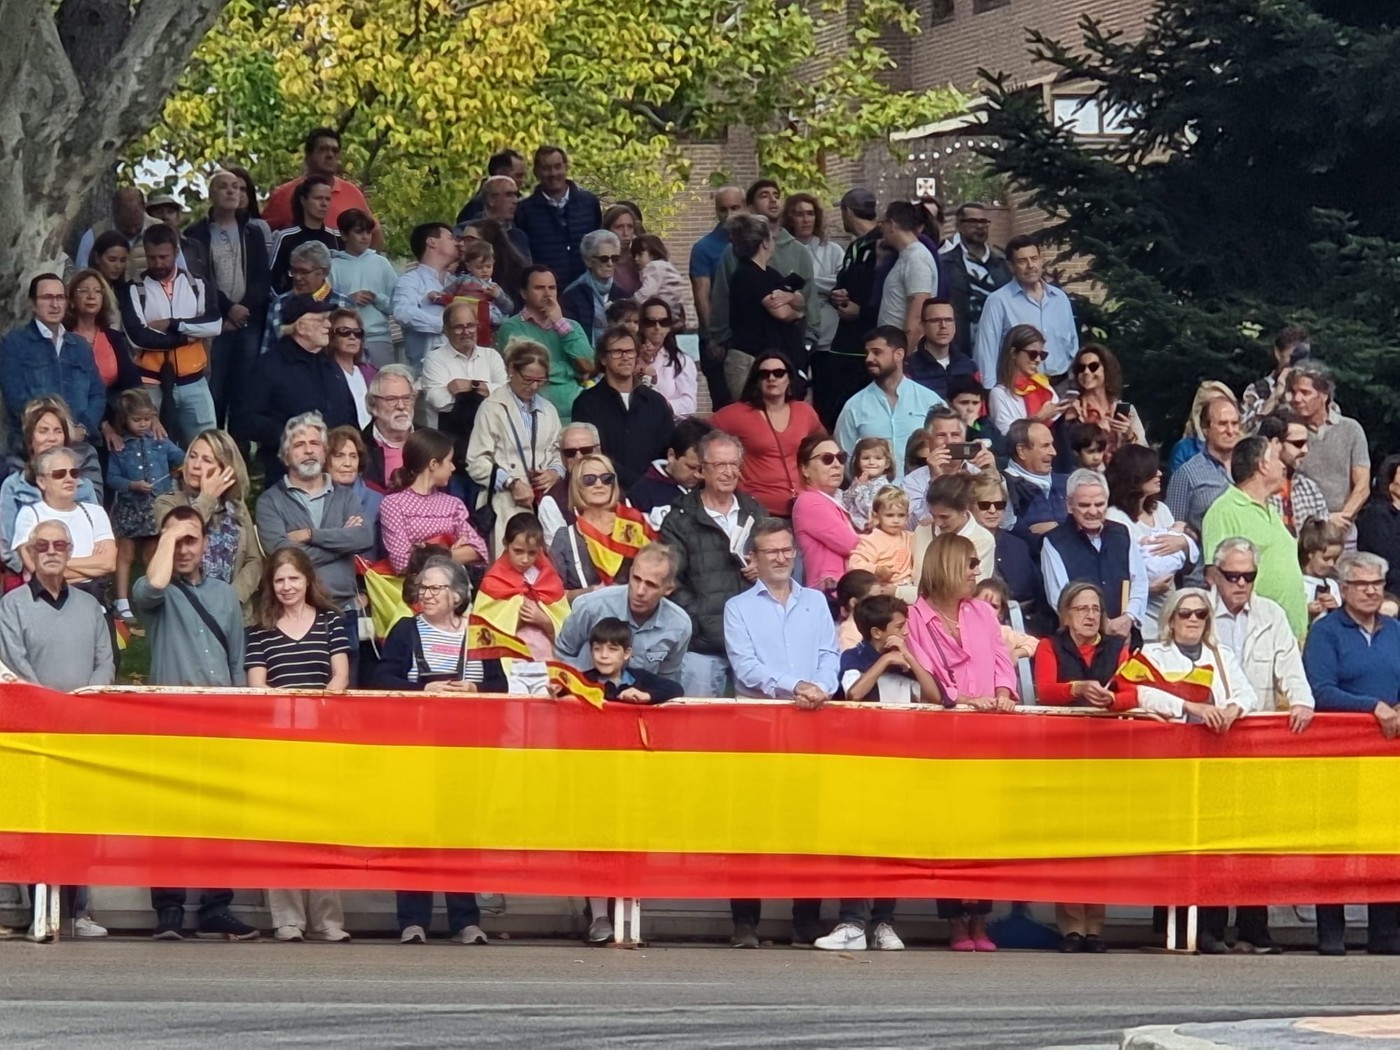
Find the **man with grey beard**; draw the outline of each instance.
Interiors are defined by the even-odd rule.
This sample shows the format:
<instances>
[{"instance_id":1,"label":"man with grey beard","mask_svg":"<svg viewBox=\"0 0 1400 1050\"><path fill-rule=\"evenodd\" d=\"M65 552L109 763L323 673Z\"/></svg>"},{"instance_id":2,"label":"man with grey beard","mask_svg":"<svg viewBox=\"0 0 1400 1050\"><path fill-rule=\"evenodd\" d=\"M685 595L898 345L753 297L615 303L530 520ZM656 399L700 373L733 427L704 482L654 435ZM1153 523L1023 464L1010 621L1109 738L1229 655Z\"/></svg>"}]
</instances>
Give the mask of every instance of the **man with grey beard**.
<instances>
[{"instance_id":1,"label":"man with grey beard","mask_svg":"<svg viewBox=\"0 0 1400 1050\"><path fill-rule=\"evenodd\" d=\"M315 568L317 581L345 618L351 646L351 684L355 684L359 646L357 589L354 556L369 550L375 542L359 500L350 486L335 485L325 471L327 428L319 413L311 412L294 417L285 425L280 444L280 459L287 472L281 481L266 489L256 504L256 523L263 546L269 553L292 545L305 551Z\"/></svg>"},{"instance_id":2,"label":"man with grey beard","mask_svg":"<svg viewBox=\"0 0 1400 1050\"><path fill-rule=\"evenodd\" d=\"M417 393L415 377L407 366L395 363L381 368L370 382L367 391L367 406L373 420L361 431L369 456L363 473L366 484L377 491L386 493L394 470L402 466L404 445L414 428L414 416Z\"/></svg>"}]
</instances>

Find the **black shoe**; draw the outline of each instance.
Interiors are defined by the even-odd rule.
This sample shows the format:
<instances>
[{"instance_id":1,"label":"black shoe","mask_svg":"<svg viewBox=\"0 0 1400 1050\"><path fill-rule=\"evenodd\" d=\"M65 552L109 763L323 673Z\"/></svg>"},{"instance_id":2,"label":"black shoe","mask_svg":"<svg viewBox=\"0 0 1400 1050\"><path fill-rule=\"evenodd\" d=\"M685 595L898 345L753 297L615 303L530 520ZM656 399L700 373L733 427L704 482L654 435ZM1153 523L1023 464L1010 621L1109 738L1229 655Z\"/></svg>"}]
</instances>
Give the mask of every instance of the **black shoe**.
<instances>
[{"instance_id":1,"label":"black shoe","mask_svg":"<svg viewBox=\"0 0 1400 1050\"><path fill-rule=\"evenodd\" d=\"M805 922L795 922L792 929L791 946L810 946L827 932L819 923Z\"/></svg>"},{"instance_id":2,"label":"black shoe","mask_svg":"<svg viewBox=\"0 0 1400 1050\"><path fill-rule=\"evenodd\" d=\"M1071 932L1062 937L1059 947L1060 953L1080 953L1086 951L1086 938L1078 932Z\"/></svg>"},{"instance_id":3,"label":"black shoe","mask_svg":"<svg viewBox=\"0 0 1400 1050\"><path fill-rule=\"evenodd\" d=\"M168 907L160 910L157 915L157 924L152 939L163 940L183 940L184 907Z\"/></svg>"},{"instance_id":4,"label":"black shoe","mask_svg":"<svg viewBox=\"0 0 1400 1050\"><path fill-rule=\"evenodd\" d=\"M1109 949L1107 944L1100 935L1089 934L1085 938L1083 951L1093 954L1098 954L1107 953Z\"/></svg>"},{"instance_id":5,"label":"black shoe","mask_svg":"<svg viewBox=\"0 0 1400 1050\"><path fill-rule=\"evenodd\" d=\"M732 948L758 949L759 943L754 924L747 922L735 922L731 941Z\"/></svg>"},{"instance_id":6,"label":"black shoe","mask_svg":"<svg viewBox=\"0 0 1400 1050\"><path fill-rule=\"evenodd\" d=\"M1198 937L1197 948L1197 954L1212 955L1226 954L1228 950L1227 946L1211 934L1201 932Z\"/></svg>"},{"instance_id":7,"label":"black shoe","mask_svg":"<svg viewBox=\"0 0 1400 1050\"><path fill-rule=\"evenodd\" d=\"M1324 942L1320 941L1317 948L1317 952L1320 956L1337 957L1341 957L1347 955L1347 950L1344 942Z\"/></svg>"},{"instance_id":8,"label":"black shoe","mask_svg":"<svg viewBox=\"0 0 1400 1050\"><path fill-rule=\"evenodd\" d=\"M1367 952L1374 955L1400 955L1400 938L1394 937L1388 937L1368 943Z\"/></svg>"},{"instance_id":9,"label":"black shoe","mask_svg":"<svg viewBox=\"0 0 1400 1050\"><path fill-rule=\"evenodd\" d=\"M216 909L206 913L201 913L198 926L200 934L216 935L232 941L249 941L258 939L261 935L257 929L239 920L226 907Z\"/></svg>"}]
</instances>

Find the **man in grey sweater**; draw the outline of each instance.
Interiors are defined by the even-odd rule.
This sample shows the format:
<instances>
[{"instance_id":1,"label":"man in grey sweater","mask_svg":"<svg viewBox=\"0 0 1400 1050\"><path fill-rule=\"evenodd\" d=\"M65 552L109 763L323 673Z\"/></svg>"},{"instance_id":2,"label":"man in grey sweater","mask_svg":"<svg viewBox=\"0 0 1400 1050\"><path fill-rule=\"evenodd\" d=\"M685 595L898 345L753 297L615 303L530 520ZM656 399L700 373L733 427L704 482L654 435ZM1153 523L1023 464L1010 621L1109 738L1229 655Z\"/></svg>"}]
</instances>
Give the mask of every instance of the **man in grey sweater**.
<instances>
[{"instance_id":1,"label":"man in grey sweater","mask_svg":"<svg viewBox=\"0 0 1400 1050\"><path fill-rule=\"evenodd\" d=\"M36 571L27 585L13 589L0 600L0 660L21 678L66 693L83 687L111 685L116 673L107 622L99 602L87 592L69 587L64 574L73 548L70 532L63 522L54 520L39 523L31 533L30 545L35 557Z\"/></svg>"},{"instance_id":2,"label":"man in grey sweater","mask_svg":"<svg viewBox=\"0 0 1400 1050\"><path fill-rule=\"evenodd\" d=\"M317 580L343 614L351 647L351 684L355 684L359 645L357 588L354 555L370 550L375 540L364 519L364 510L350 486L336 486L325 472L327 429L319 413L311 412L296 416L288 422L281 437L280 458L287 470L284 478L263 492L257 503L256 518L262 545L269 552L293 545L304 550L315 568Z\"/></svg>"},{"instance_id":3,"label":"man in grey sweater","mask_svg":"<svg viewBox=\"0 0 1400 1050\"><path fill-rule=\"evenodd\" d=\"M150 681L152 685L212 687L245 686L244 664L244 630L240 605L232 586L201 572L206 543L205 521L195 508L183 506L170 511L163 521L155 553L147 564L146 576L136 581L131 592L131 605L149 631L151 642ZM257 939L258 931L232 914L228 907L234 897L230 889L204 889L200 895L199 933L235 940ZM185 888L153 888L150 900L158 918L154 938L164 940L183 939Z\"/></svg>"}]
</instances>

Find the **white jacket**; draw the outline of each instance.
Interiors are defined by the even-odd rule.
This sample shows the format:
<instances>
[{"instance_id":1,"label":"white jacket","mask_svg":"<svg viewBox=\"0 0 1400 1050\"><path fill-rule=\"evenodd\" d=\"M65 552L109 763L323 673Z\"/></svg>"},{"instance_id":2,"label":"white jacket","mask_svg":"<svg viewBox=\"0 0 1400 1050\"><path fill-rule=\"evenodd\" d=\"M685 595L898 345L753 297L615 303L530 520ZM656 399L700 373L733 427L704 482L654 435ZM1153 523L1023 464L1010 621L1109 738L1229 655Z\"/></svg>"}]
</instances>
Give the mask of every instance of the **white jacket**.
<instances>
[{"instance_id":1,"label":"white jacket","mask_svg":"<svg viewBox=\"0 0 1400 1050\"><path fill-rule=\"evenodd\" d=\"M520 509L502 481L507 479L494 476L497 470L504 472L509 481L529 479L530 462L521 455L532 458L536 469L554 469L562 471L559 448L561 425L556 409L544 397L538 397L540 411L538 431L532 449L530 432L524 427L517 402L508 384L503 385L491 393L479 408L467 447L467 471L472 478L492 493L491 502L497 517L491 550L493 554L499 554L506 521Z\"/></svg>"},{"instance_id":2,"label":"white jacket","mask_svg":"<svg viewBox=\"0 0 1400 1050\"><path fill-rule=\"evenodd\" d=\"M1267 705L1261 704L1252 684L1232 652L1210 644L1203 647L1200 659L1193 664L1174 644L1165 642L1146 643L1141 650L1142 656L1164 674L1185 673L1195 666L1211 666L1214 670L1211 692L1214 706L1224 709L1233 702L1245 713L1267 709ZM1179 719L1185 719L1184 702L1177 697L1150 686L1138 685L1139 707Z\"/></svg>"},{"instance_id":3,"label":"white jacket","mask_svg":"<svg viewBox=\"0 0 1400 1050\"><path fill-rule=\"evenodd\" d=\"M1282 608L1272 600L1256 594L1250 599L1244 653L1235 653L1260 700L1259 710L1286 710L1293 705L1315 707L1314 697L1305 673L1300 648ZM1213 595L1215 613L1218 618L1225 608L1218 595Z\"/></svg>"}]
</instances>

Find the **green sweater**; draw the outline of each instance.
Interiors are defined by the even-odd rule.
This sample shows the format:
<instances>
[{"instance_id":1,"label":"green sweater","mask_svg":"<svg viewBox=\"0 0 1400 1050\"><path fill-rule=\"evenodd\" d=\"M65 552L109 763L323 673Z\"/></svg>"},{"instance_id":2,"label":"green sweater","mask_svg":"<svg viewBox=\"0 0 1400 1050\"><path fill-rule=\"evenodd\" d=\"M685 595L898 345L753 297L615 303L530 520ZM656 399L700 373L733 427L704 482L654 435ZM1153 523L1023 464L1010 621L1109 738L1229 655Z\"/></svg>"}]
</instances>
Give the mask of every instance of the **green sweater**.
<instances>
[{"instance_id":1,"label":"green sweater","mask_svg":"<svg viewBox=\"0 0 1400 1050\"><path fill-rule=\"evenodd\" d=\"M1215 500L1206 513L1203 522L1203 559L1208 566L1220 541L1234 537L1243 537L1254 543L1260 552L1255 592L1278 603L1284 609L1293 633L1301 640L1307 629L1307 598L1297 552L1297 544L1275 509L1257 503L1236 487L1231 487Z\"/></svg>"},{"instance_id":2,"label":"green sweater","mask_svg":"<svg viewBox=\"0 0 1400 1050\"><path fill-rule=\"evenodd\" d=\"M518 314L507 319L497 330L496 346L503 354L511 339L522 338L537 342L546 347L550 355L549 378L546 388L540 393L556 407L562 425L568 425L571 421L573 402L583 387L574 362L592 362L593 350L583 329L575 322L565 319L560 323L569 327L566 335L554 329L543 328Z\"/></svg>"}]
</instances>

